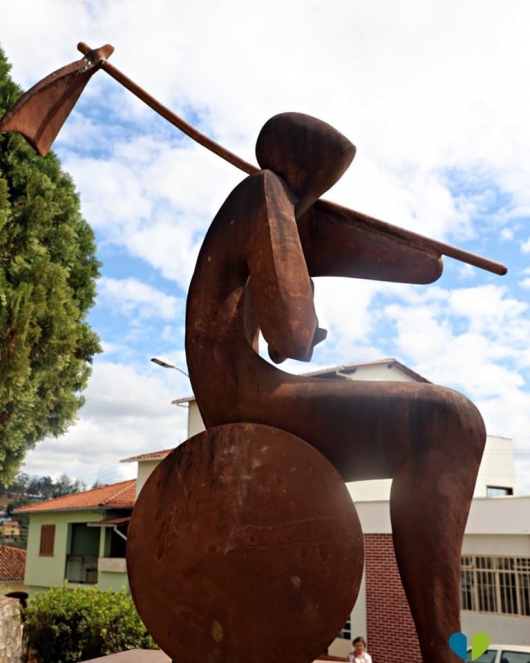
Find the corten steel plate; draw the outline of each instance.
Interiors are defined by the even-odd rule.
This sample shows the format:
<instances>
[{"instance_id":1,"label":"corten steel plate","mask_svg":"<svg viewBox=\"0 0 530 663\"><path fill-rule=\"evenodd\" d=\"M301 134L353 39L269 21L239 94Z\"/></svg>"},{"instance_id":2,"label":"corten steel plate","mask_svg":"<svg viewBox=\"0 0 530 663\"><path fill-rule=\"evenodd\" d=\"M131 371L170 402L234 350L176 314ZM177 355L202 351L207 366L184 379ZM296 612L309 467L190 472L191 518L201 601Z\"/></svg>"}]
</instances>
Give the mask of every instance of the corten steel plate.
<instances>
[{"instance_id":1,"label":"corten steel plate","mask_svg":"<svg viewBox=\"0 0 530 663\"><path fill-rule=\"evenodd\" d=\"M359 520L345 484L330 463L311 446L291 434L267 426L255 424L232 424L213 428L195 436L176 448L151 474L137 501L129 527L127 559L131 592L142 620L161 648L178 663L240 663L246 659L255 663L309 663L321 654L344 626L357 596L363 568L363 540Z\"/></svg>"}]
</instances>

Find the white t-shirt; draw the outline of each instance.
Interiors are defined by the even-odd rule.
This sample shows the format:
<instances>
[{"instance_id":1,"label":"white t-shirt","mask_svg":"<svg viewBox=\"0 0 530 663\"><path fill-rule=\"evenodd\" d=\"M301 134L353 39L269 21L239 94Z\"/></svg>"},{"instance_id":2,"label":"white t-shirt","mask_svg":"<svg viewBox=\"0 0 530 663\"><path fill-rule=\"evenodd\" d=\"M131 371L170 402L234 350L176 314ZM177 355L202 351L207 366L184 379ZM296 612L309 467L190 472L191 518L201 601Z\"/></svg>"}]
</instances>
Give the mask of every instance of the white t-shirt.
<instances>
[{"instance_id":1,"label":"white t-shirt","mask_svg":"<svg viewBox=\"0 0 530 663\"><path fill-rule=\"evenodd\" d=\"M364 652L358 657L357 658L353 652L352 653L348 655L348 661L351 663L372 663L372 659L370 655L366 652Z\"/></svg>"}]
</instances>

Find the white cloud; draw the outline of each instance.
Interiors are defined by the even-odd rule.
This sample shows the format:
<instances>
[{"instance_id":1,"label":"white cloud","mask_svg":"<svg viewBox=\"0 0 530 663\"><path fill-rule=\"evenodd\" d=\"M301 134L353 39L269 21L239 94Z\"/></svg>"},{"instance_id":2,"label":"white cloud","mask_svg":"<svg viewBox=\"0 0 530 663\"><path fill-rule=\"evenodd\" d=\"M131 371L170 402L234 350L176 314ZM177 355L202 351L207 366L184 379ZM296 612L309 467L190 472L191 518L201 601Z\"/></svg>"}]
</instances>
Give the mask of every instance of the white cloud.
<instances>
[{"instance_id":1,"label":"white cloud","mask_svg":"<svg viewBox=\"0 0 530 663\"><path fill-rule=\"evenodd\" d=\"M24 469L28 474L41 474L58 475L64 472L81 479L89 484L99 478L106 481L117 481L133 472L129 466L120 465L119 460L129 456L175 446L186 437L186 411L170 404L180 384L181 390L187 383L186 378L176 371L166 371L149 366L147 359L145 371L141 372L130 365L107 362L96 362L86 395L87 403L79 412L78 420L64 436L39 443L38 450L28 456Z\"/></svg>"},{"instance_id":2,"label":"white cloud","mask_svg":"<svg viewBox=\"0 0 530 663\"><path fill-rule=\"evenodd\" d=\"M476 270L470 265L466 264L462 264L462 265L458 267L458 272L460 279L464 281L466 280L473 279L476 275Z\"/></svg>"},{"instance_id":3,"label":"white cloud","mask_svg":"<svg viewBox=\"0 0 530 663\"><path fill-rule=\"evenodd\" d=\"M530 309L529 304L518 300L510 294L505 286L487 285L483 285L469 288L454 289L450 294L448 303L450 308L450 312L467 318L470 330L482 334L494 335L499 338L508 336L512 338L517 335L519 325L526 327L524 321Z\"/></svg>"},{"instance_id":4,"label":"white cloud","mask_svg":"<svg viewBox=\"0 0 530 663\"><path fill-rule=\"evenodd\" d=\"M184 303L176 297L166 294L157 289L139 281L135 278L115 279L104 277L98 283L98 292L103 304L111 308L116 308L126 315L138 317L144 319L160 318L164 320L172 320L183 313Z\"/></svg>"}]
</instances>

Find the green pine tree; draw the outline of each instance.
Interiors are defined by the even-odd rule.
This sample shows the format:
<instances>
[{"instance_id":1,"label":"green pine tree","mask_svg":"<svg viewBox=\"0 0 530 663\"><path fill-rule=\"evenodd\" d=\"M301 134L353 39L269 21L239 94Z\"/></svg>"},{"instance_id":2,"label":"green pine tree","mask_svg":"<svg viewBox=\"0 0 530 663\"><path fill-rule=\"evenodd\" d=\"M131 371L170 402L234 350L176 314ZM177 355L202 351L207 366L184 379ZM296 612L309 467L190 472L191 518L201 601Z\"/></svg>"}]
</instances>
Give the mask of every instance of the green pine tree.
<instances>
[{"instance_id":1,"label":"green pine tree","mask_svg":"<svg viewBox=\"0 0 530 663\"><path fill-rule=\"evenodd\" d=\"M62 172L57 157L51 151L44 159L37 156L21 136L16 134L1 134L0 139L0 481L7 484L14 477L28 451L46 436L63 434L74 419L84 400L80 392L86 387L94 354L100 351L99 340L84 319L95 299L95 282L99 275L99 264L96 258L94 233L80 215L80 203L70 176ZM13 104L22 92L9 76L10 65L0 48L0 118Z\"/></svg>"}]
</instances>

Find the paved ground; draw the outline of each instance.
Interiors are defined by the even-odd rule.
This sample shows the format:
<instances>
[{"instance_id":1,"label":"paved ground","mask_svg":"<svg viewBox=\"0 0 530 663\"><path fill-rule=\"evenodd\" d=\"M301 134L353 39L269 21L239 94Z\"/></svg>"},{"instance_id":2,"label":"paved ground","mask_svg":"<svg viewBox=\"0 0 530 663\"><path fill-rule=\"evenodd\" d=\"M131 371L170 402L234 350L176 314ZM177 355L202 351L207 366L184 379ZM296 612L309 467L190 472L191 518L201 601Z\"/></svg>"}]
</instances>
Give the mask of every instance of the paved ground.
<instances>
[{"instance_id":1,"label":"paved ground","mask_svg":"<svg viewBox=\"0 0 530 663\"><path fill-rule=\"evenodd\" d=\"M158 650L144 650L136 649L90 660L83 663L171 663L171 659L163 652Z\"/></svg>"},{"instance_id":2,"label":"paved ground","mask_svg":"<svg viewBox=\"0 0 530 663\"><path fill-rule=\"evenodd\" d=\"M144 650L136 649L90 660L83 663L171 663L171 659L163 652L158 650ZM328 663L330 661L318 660L313 663Z\"/></svg>"}]
</instances>

